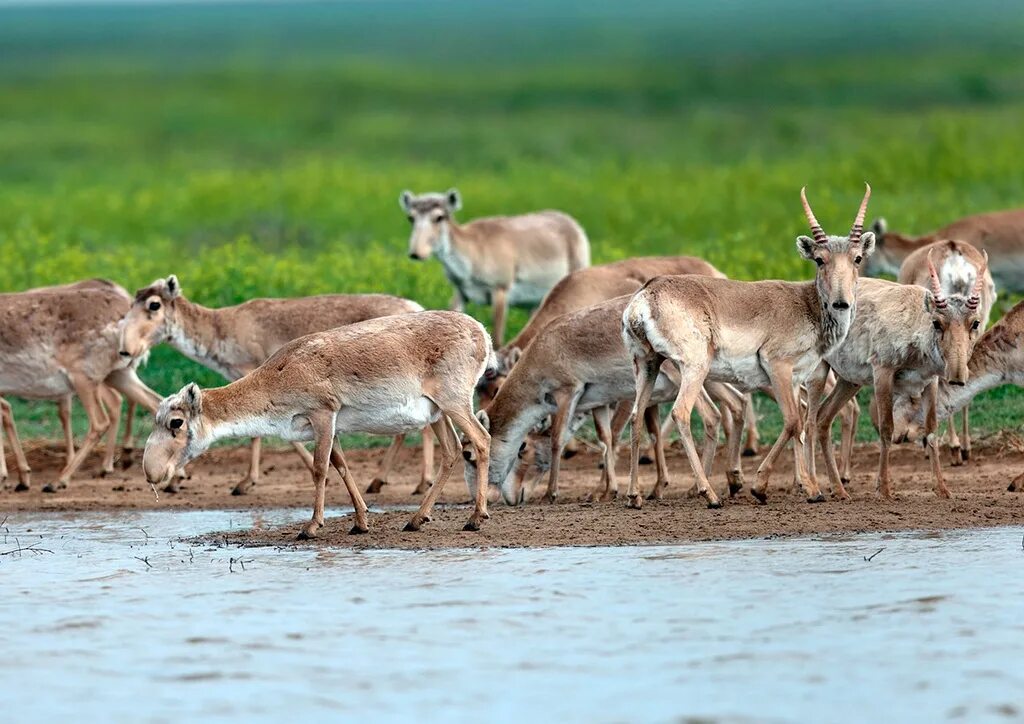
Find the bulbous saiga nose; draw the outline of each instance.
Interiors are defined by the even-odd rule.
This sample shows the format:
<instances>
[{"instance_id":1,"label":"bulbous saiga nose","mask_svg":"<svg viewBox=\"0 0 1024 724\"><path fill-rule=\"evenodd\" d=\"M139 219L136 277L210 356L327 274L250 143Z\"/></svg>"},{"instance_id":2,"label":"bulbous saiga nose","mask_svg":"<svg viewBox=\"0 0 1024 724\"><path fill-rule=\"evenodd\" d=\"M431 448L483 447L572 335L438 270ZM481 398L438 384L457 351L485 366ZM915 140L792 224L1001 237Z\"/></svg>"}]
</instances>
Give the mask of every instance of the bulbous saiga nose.
<instances>
[{"instance_id":1,"label":"bulbous saiga nose","mask_svg":"<svg viewBox=\"0 0 1024 724\"><path fill-rule=\"evenodd\" d=\"M848 302L840 300L841 301L836 301L832 303L832 307L837 310L846 310L850 308L850 304Z\"/></svg>"},{"instance_id":2,"label":"bulbous saiga nose","mask_svg":"<svg viewBox=\"0 0 1024 724\"><path fill-rule=\"evenodd\" d=\"M118 354L122 357L131 357L131 355L128 351L124 350L120 350Z\"/></svg>"}]
</instances>

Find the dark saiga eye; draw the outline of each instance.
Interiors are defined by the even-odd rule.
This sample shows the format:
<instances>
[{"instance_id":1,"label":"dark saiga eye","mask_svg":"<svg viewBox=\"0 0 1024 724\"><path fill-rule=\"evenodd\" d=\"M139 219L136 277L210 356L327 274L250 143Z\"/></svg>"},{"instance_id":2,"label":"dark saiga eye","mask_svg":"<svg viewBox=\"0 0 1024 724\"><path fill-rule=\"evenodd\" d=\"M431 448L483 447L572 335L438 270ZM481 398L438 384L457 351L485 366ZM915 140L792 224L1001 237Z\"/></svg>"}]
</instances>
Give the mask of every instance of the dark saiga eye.
<instances>
[{"instance_id":1,"label":"dark saiga eye","mask_svg":"<svg viewBox=\"0 0 1024 724\"><path fill-rule=\"evenodd\" d=\"M972 324L971 328L973 332L974 331L978 330L980 327L980 322L979 320L975 320Z\"/></svg>"},{"instance_id":2,"label":"dark saiga eye","mask_svg":"<svg viewBox=\"0 0 1024 724\"><path fill-rule=\"evenodd\" d=\"M161 307L161 302L153 300L149 303L148 308L151 311L158 311Z\"/></svg>"},{"instance_id":3,"label":"dark saiga eye","mask_svg":"<svg viewBox=\"0 0 1024 724\"><path fill-rule=\"evenodd\" d=\"M862 261L862 256L859 255L855 257L854 262L855 264L859 265Z\"/></svg>"},{"instance_id":4,"label":"dark saiga eye","mask_svg":"<svg viewBox=\"0 0 1024 724\"><path fill-rule=\"evenodd\" d=\"M173 430L179 429L183 426L184 420L180 418L175 418L169 421L169 427Z\"/></svg>"},{"instance_id":5,"label":"dark saiga eye","mask_svg":"<svg viewBox=\"0 0 1024 724\"><path fill-rule=\"evenodd\" d=\"M440 223L445 220L446 216L442 214L435 217L434 220L435 223Z\"/></svg>"},{"instance_id":6,"label":"dark saiga eye","mask_svg":"<svg viewBox=\"0 0 1024 724\"><path fill-rule=\"evenodd\" d=\"M820 258L816 257L815 256L814 261L818 267L820 267L824 266L824 260Z\"/></svg>"},{"instance_id":7,"label":"dark saiga eye","mask_svg":"<svg viewBox=\"0 0 1024 724\"><path fill-rule=\"evenodd\" d=\"M411 215L410 215L406 217L410 223L415 223L415 218Z\"/></svg>"},{"instance_id":8,"label":"dark saiga eye","mask_svg":"<svg viewBox=\"0 0 1024 724\"><path fill-rule=\"evenodd\" d=\"M939 321L935 320L934 319L933 324L934 329L940 332L944 330L943 329L942 325Z\"/></svg>"}]
</instances>

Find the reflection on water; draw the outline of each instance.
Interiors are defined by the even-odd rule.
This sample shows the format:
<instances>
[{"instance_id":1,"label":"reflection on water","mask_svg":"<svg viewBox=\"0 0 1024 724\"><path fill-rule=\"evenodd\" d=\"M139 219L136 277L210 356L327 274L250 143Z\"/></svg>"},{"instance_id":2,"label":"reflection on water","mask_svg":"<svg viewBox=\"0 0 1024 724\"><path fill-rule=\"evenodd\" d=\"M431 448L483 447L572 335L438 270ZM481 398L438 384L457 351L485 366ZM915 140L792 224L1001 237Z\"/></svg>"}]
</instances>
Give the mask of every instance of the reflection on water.
<instances>
[{"instance_id":1,"label":"reflection on water","mask_svg":"<svg viewBox=\"0 0 1024 724\"><path fill-rule=\"evenodd\" d=\"M172 721L234 717L281 720L325 715L397 720L502 721L532 716L535 720L663 721L694 717L722 720L832 721L964 719L1016 720L1024 716L1024 555L1021 529L717 543L653 548L556 549L414 552L191 548L177 539L233 526L272 525L303 518L304 511L245 512L212 511L10 516L0 552L33 545L53 551L0 555L0 716L7 721L48 719Z\"/></svg>"}]
</instances>

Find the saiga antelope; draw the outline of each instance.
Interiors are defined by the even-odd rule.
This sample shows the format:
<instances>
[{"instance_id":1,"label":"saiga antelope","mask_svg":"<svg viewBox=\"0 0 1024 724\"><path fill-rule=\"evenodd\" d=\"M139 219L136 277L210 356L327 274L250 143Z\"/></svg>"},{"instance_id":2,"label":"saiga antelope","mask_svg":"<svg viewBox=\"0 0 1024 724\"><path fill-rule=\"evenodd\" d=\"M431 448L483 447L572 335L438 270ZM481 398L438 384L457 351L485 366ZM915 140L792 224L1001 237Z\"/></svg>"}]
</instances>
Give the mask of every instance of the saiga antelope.
<instances>
[{"instance_id":1,"label":"saiga antelope","mask_svg":"<svg viewBox=\"0 0 1024 724\"><path fill-rule=\"evenodd\" d=\"M892 499L892 486L889 468L889 452L894 436L893 394L926 395L929 410L927 430L929 434L935 430L935 392L938 379L943 379L954 385L964 385L969 377L968 363L972 348L979 335L982 316L980 308L981 292L985 282L985 267L980 268L971 296L944 295L935 266L929 256L926 260L930 277L930 289L869 278L861 279L857 286L858 311L845 340L826 355L825 360L838 378L836 386L818 409L818 376L808 387L808 426L817 424L817 435L824 454L827 471L835 494L844 500L849 498L837 471L830 433L832 421L839 409L864 385L873 384L880 442L878 489L883 498ZM931 460L937 495L947 499L950 493L944 482L935 437L930 435ZM809 459L813 475L813 447Z\"/></svg>"},{"instance_id":2,"label":"saiga antelope","mask_svg":"<svg viewBox=\"0 0 1024 724\"><path fill-rule=\"evenodd\" d=\"M579 414L593 410L595 423L604 452L603 490L597 494L600 499L611 499L618 493L615 472L615 447L612 435L611 407L631 396L635 387L630 358L622 344L619 322L630 297L623 296L559 317L544 328L527 348L519 362L514 365L490 406L480 413L481 420L492 436L489 484L500 486L504 501L512 506L522 501L521 477L510 474L528 435L550 415L549 481L544 500L553 501L557 495L561 453L573 420ZM659 376L655 395L634 424L645 424L654 441L658 480L655 490L658 495L668 482L655 402L672 398L678 386L670 373ZM705 424L706 445L716 446L720 416L714 405L702 397L699 409ZM731 403L735 412L732 419L742 426L743 398L736 393ZM736 455L730 454L730 462L739 463L739 428L729 435ZM467 456L467 483L474 475L473 460ZM730 484L741 485L741 477L737 473L730 477Z\"/></svg>"},{"instance_id":3,"label":"saiga antelope","mask_svg":"<svg viewBox=\"0 0 1024 724\"><path fill-rule=\"evenodd\" d=\"M985 269L978 310L981 330L988 328L990 313L996 299L995 287L987 266L985 257L974 246L960 241L947 240L933 243L918 249L909 255L901 266L898 281L905 284L915 284L925 287L932 286L928 261L930 255L938 272L938 276L943 294L947 296L957 294L966 297L970 295L976 284L979 271ZM962 413L963 441L958 437L955 423L951 418L948 427L949 431L952 465L959 466L970 458L969 408L965 406Z\"/></svg>"},{"instance_id":4,"label":"saiga antelope","mask_svg":"<svg viewBox=\"0 0 1024 724\"><path fill-rule=\"evenodd\" d=\"M287 342L307 334L384 316L423 311L422 306L410 300L383 294L343 294L281 299L254 299L239 305L221 308L208 308L183 297L177 276L171 275L137 291L121 331L121 351L126 357L137 358L159 342L167 341L181 353L231 380L236 380L255 369ZM252 442L249 471L231 492L235 495L244 495L258 482L260 474L261 438L255 437ZM404 434L396 437L382 459L379 470L367 492L376 493L385 484L404 440ZM424 430L422 479L416 493L426 492L433 473L433 444L430 433ZM312 458L304 447L296 441L293 446L311 470ZM176 483L172 481L170 492L175 492Z\"/></svg>"},{"instance_id":5,"label":"saiga antelope","mask_svg":"<svg viewBox=\"0 0 1024 724\"><path fill-rule=\"evenodd\" d=\"M104 406L120 415L120 399L114 402L103 389L110 387L154 412L161 398L139 380L131 364L118 354L119 323L129 306L129 299L122 289L111 284L108 288L90 288L5 294L0 297L0 395L10 394L33 399L63 400L73 392L81 400L90 426L81 446L72 456L60 473L57 481L46 485L43 492L55 492L64 487L113 424ZM28 489L30 472L16 437L10 410L5 407L3 417L14 447L19 469L19 490Z\"/></svg>"},{"instance_id":6,"label":"saiga antelope","mask_svg":"<svg viewBox=\"0 0 1024 724\"><path fill-rule=\"evenodd\" d=\"M122 398L119 392L103 384L100 389L101 401L107 413L113 416L105 446L101 470L102 476L114 472L115 442L119 425ZM3 418L3 424L16 459L19 472L19 482L27 482L30 471L21 446L14 421L12 408L7 401L0 398L0 414ZM115 290L129 300L128 293L121 287L107 280L97 278L64 285L33 288L20 293L51 293L72 292L83 289ZM74 457L75 447L72 426L72 414L73 396L69 394L57 400L58 414L65 440L66 464ZM125 428L122 444L122 464L129 464L132 451L132 430L136 403L129 398ZM8 473L4 456L2 437L0 437L0 483L6 480Z\"/></svg>"},{"instance_id":7,"label":"saiga antelope","mask_svg":"<svg viewBox=\"0 0 1024 724\"><path fill-rule=\"evenodd\" d=\"M455 222L454 215L461 207L461 197L455 188L446 192L415 195L409 191L402 191L399 201L412 226L408 255L415 260L425 260L434 254L442 264L446 275L454 290L450 308L462 312L466 301L493 306L495 343L500 347L503 342L508 306L536 306L560 278L591 263L589 242L581 225L565 213L549 210L520 215L481 218L462 224Z\"/></svg>"},{"instance_id":8,"label":"saiga antelope","mask_svg":"<svg viewBox=\"0 0 1024 724\"><path fill-rule=\"evenodd\" d=\"M707 261L694 256L670 256L666 257L638 257L580 269L565 276L550 290L518 335L498 350L499 369L497 379L489 381L480 391L481 405L486 406L519 356L546 325L558 317L616 297L634 294L644 283L657 276L683 274L699 274L717 278L726 278L723 274ZM745 455L754 455L759 447L756 420L752 400L748 400Z\"/></svg>"},{"instance_id":9,"label":"saiga antelope","mask_svg":"<svg viewBox=\"0 0 1024 724\"><path fill-rule=\"evenodd\" d=\"M639 441L638 421L649 404L663 363L668 360L679 369L680 387L672 411L700 492L711 508L722 504L706 478L690 432L690 414L707 380L731 383L746 392L770 386L783 414L784 429L757 471L757 481L750 492L763 504L767 499L767 486L774 463L788 441L793 439L796 468L809 502L822 502L824 497L808 473L803 456L803 425L795 391L819 366L823 357L843 342L856 311L855 290L861 263L873 250L874 235L862 229L870 193L868 185L849 236L827 236L815 218L803 190L800 198L814 238L800 236L796 241L800 255L818 265L814 282L759 281L747 282L692 276L675 276L655 278L634 295L622 316L622 336L633 359L636 382L628 506L640 508L643 501L637 484Z\"/></svg>"},{"instance_id":10,"label":"saiga antelope","mask_svg":"<svg viewBox=\"0 0 1024 724\"><path fill-rule=\"evenodd\" d=\"M963 386L955 386L940 381L937 387L935 413L937 421L949 419L982 392L1007 384L1024 387L1024 302L1020 302L977 340L968 363L968 378ZM927 428L928 408L918 399L908 395L897 395L895 407L895 437L918 442ZM1024 473L1010 484L1009 491L1024 490Z\"/></svg>"},{"instance_id":11,"label":"saiga antelope","mask_svg":"<svg viewBox=\"0 0 1024 724\"><path fill-rule=\"evenodd\" d=\"M460 455L453 423L470 439L480 462L474 488L475 509L464 529L476 531L487 516L487 473L490 437L473 415L473 395L476 382L493 363L491 340L484 327L470 317L456 312L423 312L373 319L304 336L285 344L255 370L223 387L201 390L194 382L162 402L145 449L143 467L150 483L166 482L174 472L205 451L215 441L224 437L273 435L294 441L315 441L312 475L316 493L311 520L302 529L299 538L314 537L324 523L325 486L329 463L341 474L355 509L354 533L368 532L367 509L336 440L337 434L358 432L395 435L432 425L441 446L441 471L405 530L418 530L430 517L431 510Z\"/></svg>"},{"instance_id":12,"label":"saiga antelope","mask_svg":"<svg viewBox=\"0 0 1024 724\"><path fill-rule=\"evenodd\" d=\"M953 239L966 243L989 253L991 266L991 275L1002 290L1019 293L1024 292L1024 209L986 213L965 217L926 235L914 237L888 231L884 218L873 223L876 239L876 253L865 269L865 273L873 276L882 273L897 275L903 260L913 252L938 240Z\"/></svg>"}]
</instances>

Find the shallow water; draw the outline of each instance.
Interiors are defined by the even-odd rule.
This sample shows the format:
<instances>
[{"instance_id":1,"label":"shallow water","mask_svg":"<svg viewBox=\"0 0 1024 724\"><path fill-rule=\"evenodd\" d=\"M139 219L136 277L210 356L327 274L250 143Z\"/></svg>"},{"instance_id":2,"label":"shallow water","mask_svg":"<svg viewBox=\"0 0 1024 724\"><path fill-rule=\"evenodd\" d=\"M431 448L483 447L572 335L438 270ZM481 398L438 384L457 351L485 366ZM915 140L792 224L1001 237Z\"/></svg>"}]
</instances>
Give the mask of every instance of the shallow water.
<instances>
[{"instance_id":1,"label":"shallow water","mask_svg":"<svg viewBox=\"0 0 1024 724\"><path fill-rule=\"evenodd\" d=\"M0 555L0 714L6 722L67 716L82 720L274 719L347 715L391 720L504 721L530 716L537 720L674 721L693 716L724 721L1009 720L1024 718L1024 529L708 543L666 547L407 552L191 548L178 538L233 527L301 519L302 510L270 513L208 511L10 516L0 552L33 545L53 551Z\"/></svg>"}]
</instances>

